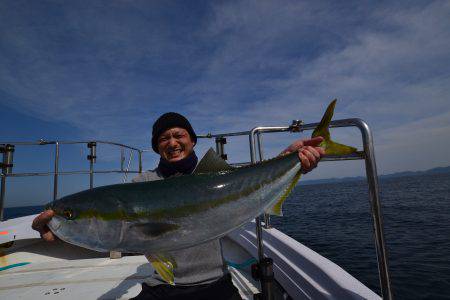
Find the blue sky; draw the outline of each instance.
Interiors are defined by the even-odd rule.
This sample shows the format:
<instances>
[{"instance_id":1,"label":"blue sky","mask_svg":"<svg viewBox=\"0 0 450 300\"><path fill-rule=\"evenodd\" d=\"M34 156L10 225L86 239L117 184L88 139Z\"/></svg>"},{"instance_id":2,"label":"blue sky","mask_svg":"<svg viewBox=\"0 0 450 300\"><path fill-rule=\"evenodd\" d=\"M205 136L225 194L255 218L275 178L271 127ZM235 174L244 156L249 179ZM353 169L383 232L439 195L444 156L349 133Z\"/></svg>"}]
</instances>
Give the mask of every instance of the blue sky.
<instances>
[{"instance_id":1,"label":"blue sky","mask_svg":"<svg viewBox=\"0 0 450 300\"><path fill-rule=\"evenodd\" d=\"M198 133L246 130L258 125L288 125L293 118L312 123L319 120L327 104L334 98L338 99L335 118L359 117L367 121L373 130L379 174L408 170L420 170L450 164L450 50L450 3L446 1L407 1L394 3L369 1L59 1L1 1L0 6L0 120L0 141L97 139L116 141L148 149L152 124L159 115L168 111L181 112L189 118ZM362 175L364 171L362 162L325 163L308 175L309 179ZM51 169L51 151L16 148L16 171L25 170L26 165L42 170ZM267 156L276 155L295 138L307 135L274 135L265 139ZM249 160L246 139L230 140L227 149L232 161ZM76 148L65 150L78 158L63 157L63 164L77 170L87 168L86 149ZM359 133L355 130L334 130L336 140L360 146ZM105 147L98 165L117 167L118 152ZM144 161L146 169L153 168L157 159L155 154L147 154ZM77 190L86 179L76 179L64 191ZM211 144L202 141L197 150L201 153Z\"/></svg>"}]
</instances>

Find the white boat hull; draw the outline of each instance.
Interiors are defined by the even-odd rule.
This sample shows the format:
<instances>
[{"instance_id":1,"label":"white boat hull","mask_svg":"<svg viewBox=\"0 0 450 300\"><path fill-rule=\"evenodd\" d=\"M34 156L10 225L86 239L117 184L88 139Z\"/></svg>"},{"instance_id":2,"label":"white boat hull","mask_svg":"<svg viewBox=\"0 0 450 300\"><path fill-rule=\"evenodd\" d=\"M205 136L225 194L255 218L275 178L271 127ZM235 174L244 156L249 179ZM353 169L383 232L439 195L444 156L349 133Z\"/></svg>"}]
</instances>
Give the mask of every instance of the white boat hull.
<instances>
[{"instance_id":1,"label":"white boat hull","mask_svg":"<svg viewBox=\"0 0 450 300\"><path fill-rule=\"evenodd\" d=\"M153 273L152 268L143 255L125 256L119 259L110 259L108 253L101 253L88 250L59 241L52 243L42 241L37 232L31 229L31 222L35 216L27 216L0 223L0 242L3 246L0 250L0 299L50 299L54 297L62 297L66 299L126 299L136 296L141 290L140 283ZM263 230L265 254L274 260L274 271L276 280L282 288L278 288L276 298L282 298L282 292L286 293L293 299L380 299L380 297L337 265L279 231L275 229ZM236 263L242 263L253 257L257 257L257 247L254 223L249 223L228 235L223 241L224 255L226 260ZM243 299L253 299L253 294L257 292L259 284L250 276L250 265L240 269L229 267L234 283L239 289ZM14 242L9 248L5 248L10 242Z\"/></svg>"}]
</instances>

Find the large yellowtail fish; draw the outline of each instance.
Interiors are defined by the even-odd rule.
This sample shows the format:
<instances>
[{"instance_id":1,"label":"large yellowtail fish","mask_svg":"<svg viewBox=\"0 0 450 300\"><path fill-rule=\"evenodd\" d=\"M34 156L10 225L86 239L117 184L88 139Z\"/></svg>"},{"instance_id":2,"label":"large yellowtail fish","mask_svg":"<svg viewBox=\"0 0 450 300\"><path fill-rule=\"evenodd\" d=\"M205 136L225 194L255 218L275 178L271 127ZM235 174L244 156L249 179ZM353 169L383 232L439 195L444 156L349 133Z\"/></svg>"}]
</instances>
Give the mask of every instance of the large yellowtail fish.
<instances>
[{"instance_id":1,"label":"large yellowtail fish","mask_svg":"<svg viewBox=\"0 0 450 300\"><path fill-rule=\"evenodd\" d=\"M168 282L173 284L173 269L176 263L162 253L169 251L186 248L221 237L267 211L276 214L281 214L281 205L300 177L301 165L296 152L265 161L247 167L235 168L228 165L211 148L199 163L193 174L149 182L119 184L99 187L67 196L49 204L48 208L54 210L55 215L49 224L50 229L62 240L86 248L99 251L115 251L141 253L155 253L146 255L159 274ZM332 142L327 127L332 117L335 101L332 101L314 135L324 136L324 146L347 153L356 149Z\"/></svg>"}]
</instances>

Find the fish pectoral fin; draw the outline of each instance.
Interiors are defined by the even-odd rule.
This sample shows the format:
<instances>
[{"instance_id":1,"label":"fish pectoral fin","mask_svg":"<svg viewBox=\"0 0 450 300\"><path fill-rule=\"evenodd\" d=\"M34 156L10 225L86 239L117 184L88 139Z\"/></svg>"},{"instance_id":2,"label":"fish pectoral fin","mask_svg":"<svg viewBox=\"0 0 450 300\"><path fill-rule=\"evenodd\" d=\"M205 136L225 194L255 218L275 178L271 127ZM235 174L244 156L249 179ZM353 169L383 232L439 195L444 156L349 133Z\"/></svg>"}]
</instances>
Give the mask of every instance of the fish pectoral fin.
<instances>
[{"instance_id":1,"label":"fish pectoral fin","mask_svg":"<svg viewBox=\"0 0 450 300\"><path fill-rule=\"evenodd\" d=\"M193 173L196 174L216 172L232 170L233 168L223 159L211 148L210 148L200 161L197 166Z\"/></svg>"},{"instance_id":2,"label":"fish pectoral fin","mask_svg":"<svg viewBox=\"0 0 450 300\"><path fill-rule=\"evenodd\" d=\"M133 224L129 227L139 232L143 235L147 237L155 238L171 231L173 231L179 228L179 225L170 223L158 222L145 222L147 223L142 222L144 223L139 223Z\"/></svg>"},{"instance_id":3,"label":"fish pectoral fin","mask_svg":"<svg viewBox=\"0 0 450 300\"><path fill-rule=\"evenodd\" d=\"M174 275L173 270L177 267L175 259L170 256L171 255L161 254L145 254L145 256L155 270L161 277L164 281L171 285L175 285L174 280Z\"/></svg>"},{"instance_id":4,"label":"fish pectoral fin","mask_svg":"<svg viewBox=\"0 0 450 300\"><path fill-rule=\"evenodd\" d=\"M335 98L329 105L326 110L319 124L315 129L312 134L312 138L319 136L322 136L324 139L320 146L324 148L327 155L343 155L355 153L357 149L353 147L337 143L331 140L330 132L329 131L329 126L334 113L334 109L337 101Z\"/></svg>"},{"instance_id":5,"label":"fish pectoral fin","mask_svg":"<svg viewBox=\"0 0 450 300\"><path fill-rule=\"evenodd\" d=\"M301 172L299 171L294 177L293 179L282 195L277 201L266 213L271 214L269 215L283 216L282 207L282 205L293 189L299 180L301 176Z\"/></svg>"}]
</instances>

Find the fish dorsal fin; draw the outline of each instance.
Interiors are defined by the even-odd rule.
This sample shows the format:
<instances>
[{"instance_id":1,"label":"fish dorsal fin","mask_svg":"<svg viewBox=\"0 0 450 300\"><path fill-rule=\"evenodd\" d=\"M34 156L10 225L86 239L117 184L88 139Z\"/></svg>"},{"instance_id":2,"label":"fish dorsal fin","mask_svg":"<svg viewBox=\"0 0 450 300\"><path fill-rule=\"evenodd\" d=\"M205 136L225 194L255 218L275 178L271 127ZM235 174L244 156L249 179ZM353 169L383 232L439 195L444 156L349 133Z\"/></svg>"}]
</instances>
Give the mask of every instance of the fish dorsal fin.
<instances>
[{"instance_id":1,"label":"fish dorsal fin","mask_svg":"<svg viewBox=\"0 0 450 300\"><path fill-rule=\"evenodd\" d=\"M210 148L198 164L196 168L193 173L195 174L206 173L216 172L223 171L232 170L233 168L224 160L211 148Z\"/></svg>"},{"instance_id":2,"label":"fish dorsal fin","mask_svg":"<svg viewBox=\"0 0 450 300\"><path fill-rule=\"evenodd\" d=\"M163 254L150 254L146 253L145 256L151 264L155 270L161 277L166 282L171 285L175 285L174 280L174 275L173 271L177 266L175 259L169 255Z\"/></svg>"}]
</instances>

